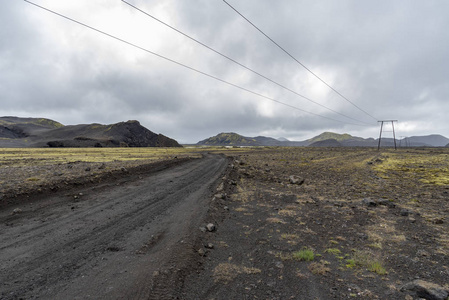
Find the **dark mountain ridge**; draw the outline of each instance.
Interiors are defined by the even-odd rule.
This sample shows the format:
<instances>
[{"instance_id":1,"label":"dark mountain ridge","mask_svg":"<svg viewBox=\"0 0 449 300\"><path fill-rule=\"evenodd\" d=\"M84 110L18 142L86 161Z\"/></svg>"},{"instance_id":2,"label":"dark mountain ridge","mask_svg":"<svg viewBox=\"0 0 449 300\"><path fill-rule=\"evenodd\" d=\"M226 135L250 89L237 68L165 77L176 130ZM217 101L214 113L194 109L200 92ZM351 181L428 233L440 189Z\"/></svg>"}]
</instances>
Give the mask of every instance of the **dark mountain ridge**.
<instances>
[{"instance_id":1,"label":"dark mountain ridge","mask_svg":"<svg viewBox=\"0 0 449 300\"><path fill-rule=\"evenodd\" d=\"M137 121L130 121L107 125L97 124L89 124L69 125L65 126L58 122L49 119L37 118L0 117L0 147L181 147L178 142L161 134L156 134L144 127Z\"/></svg>"}]
</instances>

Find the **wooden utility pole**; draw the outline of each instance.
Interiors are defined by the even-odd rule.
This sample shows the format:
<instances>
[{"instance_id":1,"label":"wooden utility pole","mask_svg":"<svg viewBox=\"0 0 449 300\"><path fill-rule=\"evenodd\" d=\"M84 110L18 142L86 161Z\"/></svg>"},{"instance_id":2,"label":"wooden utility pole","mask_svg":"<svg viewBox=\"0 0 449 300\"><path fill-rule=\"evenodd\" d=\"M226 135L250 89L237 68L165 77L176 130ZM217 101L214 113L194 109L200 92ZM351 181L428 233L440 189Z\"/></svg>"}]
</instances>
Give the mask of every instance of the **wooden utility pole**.
<instances>
[{"instance_id":1,"label":"wooden utility pole","mask_svg":"<svg viewBox=\"0 0 449 300\"><path fill-rule=\"evenodd\" d=\"M394 146L396 151L397 148L395 134L394 126L394 122L397 122L397 120L380 120L379 123L381 123L380 132L379 140L378 145L378 150L380 149L382 134L384 122L391 122L393 135L394 141Z\"/></svg>"}]
</instances>

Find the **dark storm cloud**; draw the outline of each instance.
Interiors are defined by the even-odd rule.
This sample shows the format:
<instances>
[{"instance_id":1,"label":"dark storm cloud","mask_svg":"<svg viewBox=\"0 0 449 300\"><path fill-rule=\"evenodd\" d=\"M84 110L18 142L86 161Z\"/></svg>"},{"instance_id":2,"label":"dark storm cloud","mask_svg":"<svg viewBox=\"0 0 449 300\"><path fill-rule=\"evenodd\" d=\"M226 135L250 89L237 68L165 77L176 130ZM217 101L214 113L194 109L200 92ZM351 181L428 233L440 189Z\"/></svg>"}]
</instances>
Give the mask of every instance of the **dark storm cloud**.
<instances>
[{"instance_id":1,"label":"dark storm cloud","mask_svg":"<svg viewBox=\"0 0 449 300\"><path fill-rule=\"evenodd\" d=\"M0 13L0 75L1 115L39 116L53 118L66 124L99 122L108 123L137 119L148 128L186 142L194 142L224 131L232 131L247 135L272 134L276 137L303 138L329 130L367 137L377 135L377 119L399 119L401 135L440 133L449 136L449 126L444 112L449 110L449 88L448 79L449 41L445 37L449 22L445 13L449 7L446 2L422 1L281 1L227 1L319 76L376 119L370 117L330 90L259 33L222 1L199 0L191 1L129 1L146 11L228 56L303 95L344 115L373 124L369 127L351 125L354 121L294 95L215 54L120 2L112 3L102 0L86 2L64 3L47 0L37 0L38 4L44 5L150 50L235 84L299 108L298 110L272 102L179 66L57 17L21 1L11 1Z\"/></svg>"}]
</instances>

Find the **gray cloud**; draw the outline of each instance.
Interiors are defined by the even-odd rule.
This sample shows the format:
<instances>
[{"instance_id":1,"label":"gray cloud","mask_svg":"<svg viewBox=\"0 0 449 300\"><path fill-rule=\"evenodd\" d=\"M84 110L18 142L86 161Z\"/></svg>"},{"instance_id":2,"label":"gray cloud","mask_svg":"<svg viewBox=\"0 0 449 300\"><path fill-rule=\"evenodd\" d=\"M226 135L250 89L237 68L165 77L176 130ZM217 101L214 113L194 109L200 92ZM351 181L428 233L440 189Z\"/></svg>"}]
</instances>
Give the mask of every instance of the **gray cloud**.
<instances>
[{"instance_id":1,"label":"gray cloud","mask_svg":"<svg viewBox=\"0 0 449 300\"><path fill-rule=\"evenodd\" d=\"M102 0L63 4L45 0L35 0L40 4L187 65L254 91L327 118L322 118L269 101L186 69L57 17L21 1L11 1L0 13L0 75L1 115L12 115L49 117L66 124L99 122L106 123L137 119L148 128L185 142L195 142L223 131L233 131L246 135L268 135L304 139L324 131L346 132L365 137L378 136L377 122L336 95L277 48L221 1L198 0L192 1L134 1L130 2L262 74L342 114L372 124L368 127L351 125L353 121L298 97L235 65L161 25L121 2L112 3ZM379 119L398 119L400 134L404 136L437 133L449 136L446 113L449 109L449 88L448 79L449 41L445 38L449 22L445 13L449 7L446 2L422 1L303 1L233 1L229 2L303 63L358 106Z\"/></svg>"}]
</instances>

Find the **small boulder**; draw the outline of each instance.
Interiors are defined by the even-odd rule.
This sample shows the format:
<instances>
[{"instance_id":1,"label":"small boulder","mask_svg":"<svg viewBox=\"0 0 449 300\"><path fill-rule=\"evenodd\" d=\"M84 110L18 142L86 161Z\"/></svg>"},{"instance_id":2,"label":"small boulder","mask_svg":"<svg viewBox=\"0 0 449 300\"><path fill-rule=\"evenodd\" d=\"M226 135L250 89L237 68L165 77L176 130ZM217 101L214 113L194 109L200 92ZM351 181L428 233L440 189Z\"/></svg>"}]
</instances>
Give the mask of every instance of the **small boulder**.
<instances>
[{"instance_id":1,"label":"small boulder","mask_svg":"<svg viewBox=\"0 0 449 300\"><path fill-rule=\"evenodd\" d=\"M15 208L12 212L13 215L22 213L23 212L22 209L19 208Z\"/></svg>"},{"instance_id":2,"label":"small boulder","mask_svg":"<svg viewBox=\"0 0 449 300\"><path fill-rule=\"evenodd\" d=\"M410 210L403 208L405 209L401 209L400 214L402 216L409 216L411 212L410 211Z\"/></svg>"},{"instance_id":3,"label":"small boulder","mask_svg":"<svg viewBox=\"0 0 449 300\"><path fill-rule=\"evenodd\" d=\"M444 219L442 218L435 218L434 220L433 218L433 223L439 225L444 224Z\"/></svg>"},{"instance_id":4,"label":"small boulder","mask_svg":"<svg viewBox=\"0 0 449 300\"><path fill-rule=\"evenodd\" d=\"M291 175L290 177L289 175L289 180L290 184L302 185L305 181L305 179L295 175Z\"/></svg>"},{"instance_id":5,"label":"small boulder","mask_svg":"<svg viewBox=\"0 0 449 300\"><path fill-rule=\"evenodd\" d=\"M401 291L410 292L421 298L429 300L446 300L449 295L449 290L442 287L434 283L423 281L425 280L415 280L404 285L401 289Z\"/></svg>"},{"instance_id":6,"label":"small boulder","mask_svg":"<svg viewBox=\"0 0 449 300\"><path fill-rule=\"evenodd\" d=\"M375 207L377 206L377 202L376 201L371 199L372 198L364 198L362 201L362 205L369 207Z\"/></svg>"},{"instance_id":7,"label":"small boulder","mask_svg":"<svg viewBox=\"0 0 449 300\"><path fill-rule=\"evenodd\" d=\"M216 230L216 226L214 224L210 223L206 225L206 229L208 232L212 232Z\"/></svg>"},{"instance_id":8,"label":"small boulder","mask_svg":"<svg viewBox=\"0 0 449 300\"><path fill-rule=\"evenodd\" d=\"M202 248L197 251L200 256L205 256L206 255L206 251Z\"/></svg>"},{"instance_id":9,"label":"small boulder","mask_svg":"<svg viewBox=\"0 0 449 300\"><path fill-rule=\"evenodd\" d=\"M217 188L217 192L222 192L224 189L224 184L222 181Z\"/></svg>"},{"instance_id":10,"label":"small boulder","mask_svg":"<svg viewBox=\"0 0 449 300\"><path fill-rule=\"evenodd\" d=\"M226 198L225 195L226 194L218 193L214 195L214 198L219 199L225 199Z\"/></svg>"},{"instance_id":11,"label":"small boulder","mask_svg":"<svg viewBox=\"0 0 449 300\"><path fill-rule=\"evenodd\" d=\"M389 208L395 208L396 206L397 205L393 202L389 200L385 199L378 199L377 202L378 205L383 205L388 207Z\"/></svg>"}]
</instances>

